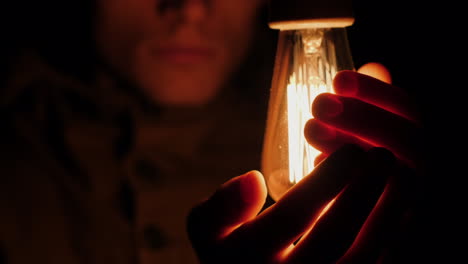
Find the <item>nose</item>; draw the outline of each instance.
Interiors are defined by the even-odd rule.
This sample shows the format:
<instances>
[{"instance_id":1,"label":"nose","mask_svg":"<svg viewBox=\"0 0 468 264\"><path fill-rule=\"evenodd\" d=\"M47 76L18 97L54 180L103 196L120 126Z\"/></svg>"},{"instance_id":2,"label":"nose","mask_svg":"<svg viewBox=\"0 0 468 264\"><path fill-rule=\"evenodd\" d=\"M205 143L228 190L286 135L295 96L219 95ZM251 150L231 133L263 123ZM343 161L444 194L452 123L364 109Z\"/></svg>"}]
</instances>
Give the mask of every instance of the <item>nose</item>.
<instances>
[{"instance_id":1,"label":"nose","mask_svg":"<svg viewBox=\"0 0 468 264\"><path fill-rule=\"evenodd\" d=\"M211 0L160 0L158 7L160 13L164 13L170 10L178 12L183 18L187 23L191 23L198 22L204 19L208 15L209 7Z\"/></svg>"}]
</instances>

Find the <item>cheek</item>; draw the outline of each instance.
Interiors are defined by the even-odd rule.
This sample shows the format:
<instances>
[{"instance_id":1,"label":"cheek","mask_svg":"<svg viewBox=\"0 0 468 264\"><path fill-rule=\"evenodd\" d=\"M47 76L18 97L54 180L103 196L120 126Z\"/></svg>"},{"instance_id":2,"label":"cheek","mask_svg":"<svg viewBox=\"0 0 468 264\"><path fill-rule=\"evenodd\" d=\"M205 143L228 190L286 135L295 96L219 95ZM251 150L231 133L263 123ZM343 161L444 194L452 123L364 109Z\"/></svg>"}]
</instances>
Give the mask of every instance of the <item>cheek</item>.
<instances>
[{"instance_id":1,"label":"cheek","mask_svg":"<svg viewBox=\"0 0 468 264\"><path fill-rule=\"evenodd\" d=\"M116 0L112 1L102 0L98 2L98 7L95 36L97 48L103 58L112 68L125 75L129 70L129 66L139 44L142 40L149 24L147 20L151 18L148 12L144 12L145 8L140 1L128 1Z\"/></svg>"},{"instance_id":2,"label":"cheek","mask_svg":"<svg viewBox=\"0 0 468 264\"><path fill-rule=\"evenodd\" d=\"M238 2L233 0L231 6L227 9L230 11L219 12L224 14L224 18L220 18L224 21L224 32L226 44L234 53L240 54L244 53L253 39L253 35L257 27L259 10L263 5L263 1L249 0L241 0ZM265 27L267 22L265 21Z\"/></svg>"},{"instance_id":3,"label":"cheek","mask_svg":"<svg viewBox=\"0 0 468 264\"><path fill-rule=\"evenodd\" d=\"M245 17L242 19L238 19L238 17L234 17L234 18L224 22L224 28L222 29L223 33L220 34L221 37L222 47L226 56L233 62L240 61L244 58L247 51L253 39L254 28L253 17ZM234 19L237 18L238 20Z\"/></svg>"}]
</instances>

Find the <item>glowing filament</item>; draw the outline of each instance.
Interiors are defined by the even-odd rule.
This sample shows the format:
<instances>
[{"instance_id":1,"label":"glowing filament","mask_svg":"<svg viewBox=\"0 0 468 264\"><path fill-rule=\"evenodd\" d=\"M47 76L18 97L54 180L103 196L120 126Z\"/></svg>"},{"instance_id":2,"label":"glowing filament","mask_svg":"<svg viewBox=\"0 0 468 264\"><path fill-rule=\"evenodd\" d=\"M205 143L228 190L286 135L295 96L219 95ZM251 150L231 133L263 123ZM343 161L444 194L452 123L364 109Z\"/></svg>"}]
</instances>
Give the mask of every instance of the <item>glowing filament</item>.
<instances>
[{"instance_id":1,"label":"glowing filament","mask_svg":"<svg viewBox=\"0 0 468 264\"><path fill-rule=\"evenodd\" d=\"M305 84L297 81L296 74L292 74L287 89L288 136L289 152L289 181L294 184L298 182L306 175L311 172L314 167L314 160L320 153L318 150L309 145L304 136L304 127L307 121L312 118L311 109L312 103L316 96L328 90L326 84Z\"/></svg>"},{"instance_id":2,"label":"glowing filament","mask_svg":"<svg viewBox=\"0 0 468 264\"><path fill-rule=\"evenodd\" d=\"M276 201L280 199L282 195L303 178L314 170L314 166L320 151L309 145L304 134L305 124L313 117L311 111L312 103L320 93L333 93L332 82L337 72L341 70L353 70L354 68L347 43L346 32L345 28L302 28L295 30L281 30L280 34L269 103L262 158L262 168L270 196Z\"/></svg>"}]
</instances>

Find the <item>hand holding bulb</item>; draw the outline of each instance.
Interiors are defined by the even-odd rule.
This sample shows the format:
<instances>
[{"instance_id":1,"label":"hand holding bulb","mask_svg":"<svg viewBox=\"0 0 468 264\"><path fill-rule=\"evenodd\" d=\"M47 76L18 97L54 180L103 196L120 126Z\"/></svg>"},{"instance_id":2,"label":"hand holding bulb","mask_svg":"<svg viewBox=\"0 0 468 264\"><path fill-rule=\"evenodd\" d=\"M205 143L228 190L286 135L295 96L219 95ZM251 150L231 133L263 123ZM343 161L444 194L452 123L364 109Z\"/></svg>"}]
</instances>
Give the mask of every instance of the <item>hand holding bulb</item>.
<instances>
[{"instance_id":1,"label":"hand holding bulb","mask_svg":"<svg viewBox=\"0 0 468 264\"><path fill-rule=\"evenodd\" d=\"M343 71L338 74L333 81L335 94L325 93L318 96L314 102L312 109L314 119L309 120L305 127L305 133L309 143L322 152L322 158L333 152L339 147L346 143L350 143L358 145L365 149L376 146L388 148L407 165L411 167L422 167L421 161L418 155L420 151L421 131L416 110L405 91L398 87L387 85L391 83L391 76L382 65L375 63L370 63L363 66L358 73L351 71ZM374 77L362 73L373 73Z\"/></svg>"},{"instance_id":2,"label":"hand holding bulb","mask_svg":"<svg viewBox=\"0 0 468 264\"><path fill-rule=\"evenodd\" d=\"M326 158L306 177L295 185L272 206L261 212L268 191L261 173L254 171L232 179L223 185L214 195L193 209L188 218L188 234L202 263L376 263L390 235L395 234L410 204L407 199L410 195L411 186L407 179L413 176L413 171L421 170L420 153L417 144L410 144L420 129L416 115L404 91L390 84L388 71L378 64L364 65L361 71L378 77L373 78L357 72L341 71L334 80L336 95L322 94L313 102L312 109L316 114L307 124L304 132L308 142L321 150ZM337 197L328 211L322 215L322 211L334 197ZM392 127L391 131L382 130L383 125ZM403 164L408 164L414 168L410 169Z\"/></svg>"}]
</instances>

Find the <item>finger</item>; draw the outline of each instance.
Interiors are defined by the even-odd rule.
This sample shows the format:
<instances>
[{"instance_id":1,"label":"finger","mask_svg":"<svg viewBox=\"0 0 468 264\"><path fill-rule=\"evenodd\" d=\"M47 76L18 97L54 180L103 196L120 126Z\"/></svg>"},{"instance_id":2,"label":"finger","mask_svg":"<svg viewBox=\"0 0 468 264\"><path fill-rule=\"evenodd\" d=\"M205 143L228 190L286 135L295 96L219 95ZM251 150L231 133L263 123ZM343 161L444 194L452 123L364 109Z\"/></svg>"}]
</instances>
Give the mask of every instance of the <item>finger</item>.
<instances>
[{"instance_id":1,"label":"finger","mask_svg":"<svg viewBox=\"0 0 468 264\"><path fill-rule=\"evenodd\" d=\"M208 251L218 242L230 233L234 229L241 224L254 218L259 212L265 202L267 193L263 177L258 171L252 171L243 175L233 178L224 184L208 199L192 209L187 218L187 231L192 244L198 253L204 257L204 252Z\"/></svg>"},{"instance_id":2,"label":"finger","mask_svg":"<svg viewBox=\"0 0 468 264\"><path fill-rule=\"evenodd\" d=\"M316 157L314 160L314 167L319 166L317 165L328 157L328 154L326 154L322 152L323 153L321 153L317 156Z\"/></svg>"},{"instance_id":3,"label":"finger","mask_svg":"<svg viewBox=\"0 0 468 264\"><path fill-rule=\"evenodd\" d=\"M394 167L395 163L395 158L389 151L381 148L373 148L368 152L366 166L363 171L361 177L358 177L343 190L330 208L319 220L309 233L302 238L286 258L286 263L305 263L312 260L315 263L335 263L340 257L344 255L353 242L366 219L382 193L387 179Z\"/></svg>"},{"instance_id":4,"label":"finger","mask_svg":"<svg viewBox=\"0 0 468 264\"><path fill-rule=\"evenodd\" d=\"M372 62L364 64L358 70L359 73L367 75L389 84L393 83L392 82L392 78L390 73L388 69L383 65L379 63L373 62Z\"/></svg>"},{"instance_id":5,"label":"finger","mask_svg":"<svg viewBox=\"0 0 468 264\"><path fill-rule=\"evenodd\" d=\"M356 99L327 93L324 93L317 96L313 103L312 108L313 116L322 122L339 130L343 131L368 142L373 145L387 148L400 158L412 166L420 163L418 153L421 148L421 132L419 127L415 124L407 119L400 116L384 110L374 105L366 103Z\"/></svg>"},{"instance_id":6,"label":"finger","mask_svg":"<svg viewBox=\"0 0 468 264\"><path fill-rule=\"evenodd\" d=\"M249 257L257 261L276 261L275 259L281 257L282 251L290 245L310 226L320 213L321 209L341 191L355 174L364 157L364 152L355 146L347 145L331 155L326 160L322 162L305 178L284 194L284 196L273 205L263 212L254 220L243 225L234 231L226 240L230 240L228 245L233 246L243 245L244 254L250 251Z\"/></svg>"},{"instance_id":7,"label":"finger","mask_svg":"<svg viewBox=\"0 0 468 264\"><path fill-rule=\"evenodd\" d=\"M412 171L408 168L401 168L391 176L389 181L382 196L364 224L364 225L350 249L342 259L338 263L342 264L349 263L376 263L385 248L389 246L388 243L395 234L399 233L400 226L410 206L410 190L412 190L412 184L410 179L414 177Z\"/></svg>"},{"instance_id":8,"label":"finger","mask_svg":"<svg viewBox=\"0 0 468 264\"><path fill-rule=\"evenodd\" d=\"M376 146L370 144L370 143L350 134L343 131L338 130L332 126L328 126L327 124L316 119L310 119L306 124L304 130L305 136L309 144L326 155L335 152L339 148L347 144L353 144L357 145L366 150Z\"/></svg>"},{"instance_id":9,"label":"finger","mask_svg":"<svg viewBox=\"0 0 468 264\"><path fill-rule=\"evenodd\" d=\"M403 116L408 119L414 121L420 120L416 110L407 92L400 88L384 82L370 76L355 72L346 70L338 73L333 80L334 91L339 95L356 98L363 101L377 106L393 113Z\"/></svg>"}]
</instances>

